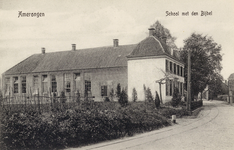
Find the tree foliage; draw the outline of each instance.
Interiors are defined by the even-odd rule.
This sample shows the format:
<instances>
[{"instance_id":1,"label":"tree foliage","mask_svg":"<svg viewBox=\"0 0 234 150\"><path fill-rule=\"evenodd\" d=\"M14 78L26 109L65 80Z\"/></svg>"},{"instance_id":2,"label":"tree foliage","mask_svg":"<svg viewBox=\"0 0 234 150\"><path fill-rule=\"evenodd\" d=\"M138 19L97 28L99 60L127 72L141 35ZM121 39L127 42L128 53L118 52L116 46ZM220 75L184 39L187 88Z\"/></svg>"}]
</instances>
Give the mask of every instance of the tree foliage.
<instances>
[{"instance_id":1,"label":"tree foliage","mask_svg":"<svg viewBox=\"0 0 234 150\"><path fill-rule=\"evenodd\" d=\"M146 102L152 102L153 100L153 96L150 88L148 87L145 92L146 96Z\"/></svg>"},{"instance_id":2,"label":"tree foliage","mask_svg":"<svg viewBox=\"0 0 234 150\"><path fill-rule=\"evenodd\" d=\"M176 38L171 35L170 30L166 28L157 20L153 25L150 26L154 28L155 28L154 34L153 34L154 36L159 38L164 37L168 38L167 39L167 40L166 44L173 49L177 49L177 47L174 42L175 42Z\"/></svg>"},{"instance_id":3,"label":"tree foliage","mask_svg":"<svg viewBox=\"0 0 234 150\"><path fill-rule=\"evenodd\" d=\"M220 53L221 49L221 45L219 45L212 39L213 38L208 36L204 36L201 34L192 33L192 35L184 41L185 44L183 49L181 52L181 58L182 60L185 64L185 81L187 86L187 77L188 59L187 61L188 55L188 51L186 50L191 50L191 89L192 97L193 99L194 95L198 95L198 93L203 91L207 85L211 84L213 79L214 78L222 80L220 73L222 66L221 67L222 56Z\"/></svg>"},{"instance_id":4,"label":"tree foliage","mask_svg":"<svg viewBox=\"0 0 234 150\"><path fill-rule=\"evenodd\" d=\"M116 89L116 97L119 98L121 94L121 86L119 82Z\"/></svg>"},{"instance_id":5,"label":"tree foliage","mask_svg":"<svg viewBox=\"0 0 234 150\"><path fill-rule=\"evenodd\" d=\"M128 102L128 96L126 90L123 89L121 93L120 94L118 101L122 107L127 106Z\"/></svg>"},{"instance_id":6,"label":"tree foliage","mask_svg":"<svg viewBox=\"0 0 234 150\"><path fill-rule=\"evenodd\" d=\"M181 94L180 96L178 88L174 88L173 96L171 102L172 106L174 107L178 106L181 101Z\"/></svg>"},{"instance_id":7,"label":"tree foliage","mask_svg":"<svg viewBox=\"0 0 234 150\"><path fill-rule=\"evenodd\" d=\"M157 91L156 90L155 101L155 107L158 109L160 106L160 101L159 96Z\"/></svg>"},{"instance_id":8,"label":"tree foliage","mask_svg":"<svg viewBox=\"0 0 234 150\"><path fill-rule=\"evenodd\" d=\"M133 88L132 94L132 98L133 102L136 102L138 97L137 96L137 92L135 88Z\"/></svg>"}]
</instances>

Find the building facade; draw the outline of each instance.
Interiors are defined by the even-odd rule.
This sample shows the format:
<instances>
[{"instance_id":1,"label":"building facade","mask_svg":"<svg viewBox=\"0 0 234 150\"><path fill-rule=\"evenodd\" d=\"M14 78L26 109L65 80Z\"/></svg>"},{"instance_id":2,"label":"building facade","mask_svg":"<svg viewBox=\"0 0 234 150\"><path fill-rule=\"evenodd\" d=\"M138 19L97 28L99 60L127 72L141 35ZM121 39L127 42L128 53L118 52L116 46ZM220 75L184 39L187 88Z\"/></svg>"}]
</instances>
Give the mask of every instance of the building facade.
<instances>
[{"instance_id":1,"label":"building facade","mask_svg":"<svg viewBox=\"0 0 234 150\"><path fill-rule=\"evenodd\" d=\"M118 39L113 39L113 46L93 48L77 50L75 44L72 44L72 49L68 51L48 53L45 52L45 48L42 48L41 54L34 54L8 70L2 75L3 82L2 83L4 97L11 96L34 95L49 96L54 93L59 96L62 91L65 92L65 95L70 97L75 96L79 92L82 98L86 95L92 96L95 101L101 101L106 97L110 97L110 93L116 90L117 84L120 84L122 88L127 89L128 91L129 100L131 100L132 90L136 88L138 95L138 100L144 100L144 91L143 86L149 87L153 91L159 91L159 86L155 81L165 77L165 74L169 74L174 78L166 78L165 83L161 87L162 95L162 99L166 101L171 100L173 90L176 86L183 95L184 71L184 65L179 58L179 52L171 50L166 44L164 40L159 38L154 37L151 35L137 44L129 45L119 45Z\"/></svg>"}]
</instances>

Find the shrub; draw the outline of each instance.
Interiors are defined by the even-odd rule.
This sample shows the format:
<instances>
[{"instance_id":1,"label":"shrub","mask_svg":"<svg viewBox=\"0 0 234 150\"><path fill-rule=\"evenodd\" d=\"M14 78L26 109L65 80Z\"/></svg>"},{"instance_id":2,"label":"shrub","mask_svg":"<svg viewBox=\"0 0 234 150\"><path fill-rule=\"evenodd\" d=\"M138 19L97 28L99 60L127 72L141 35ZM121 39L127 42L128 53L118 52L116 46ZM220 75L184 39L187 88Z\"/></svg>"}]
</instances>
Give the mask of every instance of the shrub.
<instances>
[{"instance_id":1,"label":"shrub","mask_svg":"<svg viewBox=\"0 0 234 150\"><path fill-rule=\"evenodd\" d=\"M146 101L148 102L152 102L153 101L153 97L151 91L151 89L149 87L147 88L145 94L146 92Z\"/></svg>"},{"instance_id":2,"label":"shrub","mask_svg":"<svg viewBox=\"0 0 234 150\"><path fill-rule=\"evenodd\" d=\"M137 92L135 88L133 88L132 97L133 102L136 102L138 97L137 96Z\"/></svg>"},{"instance_id":3,"label":"shrub","mask_svg":"<svg viewBox=\"0 0 234 150\"><path fill-rule=\"evenodd\" d=\"M62 91L60 96L61 98L61 102L64 103L66 102L66 98L65 93L66 92Z\"/></svg>"},{"instance_id":4,"label":"shrub","mask_svg":"<svg viewBox=\"0 0 234 150\"><path fill-rule=\"evenodd\" d=\"M174 88L173 96L171 101L171 105L174 107L178 106L178 105L181 101L181 94L180 96L178 88Z\"/></svg>"},{"instance_id":5,"label":"shrub","mask_svg":"<svg viewBox=\"0 0 234 150\"><path fill-rule=\"evenodd\" d=\"M192 101L191 104L191 110L194 110L202 106L203 106L203 101L201 100L197 101Z\"/></svg>"},{"instance_id":6,"label":"shrub","mask_svg":"<svg viewBox=\"0 0 234 150\"><path fill-rule=\"evenodd\" d=\"M80 103L80 94L79 90L77 90L76 95L76 102L79 103Z\"/></svg>"},{"instance_id":7,"label":"shrub","mask_svg":"<svg viewBox=\"0 0 234 150\"><path fill-rule=\"evenodd\" d=\"M158 108L160 107L160 101L159 96L157 91L156 90L155 103L155 107Z\"/></svg>"},{"instance_id":8,"label":"shrub","mask_svg":"<svg viewBox=\"0 0 234 150\"><path fill-rule=\"evenodd\" d=\"M188 113L186 109L187 108L177 109L171 108L167 107L169 108L160 109L160 114L168 118L171 118L172 115L176 115L177 117L181 117L187 115L188 115Z\"/></svg>"},{"instance_id":9,"label":"shrub","mask_svg":"<svg viewBox=\"0 0 234 150\"><path fill-rule=\"evenodd\" d=\"M114 89L112 88L111 87L110 96L111 101L113 101L114 97Z\"/></svg>"},{"instance_id":10,"label":"shrub","mask_svg":"<svg viewBox=\"0 0 234 150\"><path fill-rule=\"evenodd\" d=\"M123 89L119 97L118 101L122 107L127 105L128 103L128 96L125 90Z\"/></svg>"},{"instance_id":11,"label":"shrub","mask_svg":"<svg viewBox=\"0 0 234 150\"><path fill-rule=\"evenodd\" d=\"M105 97L104 102L110 102L110 101L109 97Z\"/></svg>"},{"instance_id":12,"label":"shrub","mask_svg":"<svg viewBox=\"0 0 234 150\"><path fill-rule=\"evenodd\" d=\"M25 113L5 113L1 120L2 134L0 135L3 143L5 146L1 149L60 149L70 147L75 147L97 142L114 139L128 135L130 136L134 134L157 129L161 127L170 125L166 118L162 117L155 111L147 112L143 110L144 103L137 102L129 104L125 107L118 107L115 102L106 103L102 102L96 102L94 109L75 109L62 112L53 112L41 114L33 112L33 111Z\"/></svg>"},{"instance_id":13,"label":"shrub","mask_svg":"<svg viewBox=\"0 0 234 150\"><path fill-rule=\"evenodd\" d=\"M121 87L119 82L116 89L116 97L119 98L121 94Z\"/></svg>"}]
</instances>

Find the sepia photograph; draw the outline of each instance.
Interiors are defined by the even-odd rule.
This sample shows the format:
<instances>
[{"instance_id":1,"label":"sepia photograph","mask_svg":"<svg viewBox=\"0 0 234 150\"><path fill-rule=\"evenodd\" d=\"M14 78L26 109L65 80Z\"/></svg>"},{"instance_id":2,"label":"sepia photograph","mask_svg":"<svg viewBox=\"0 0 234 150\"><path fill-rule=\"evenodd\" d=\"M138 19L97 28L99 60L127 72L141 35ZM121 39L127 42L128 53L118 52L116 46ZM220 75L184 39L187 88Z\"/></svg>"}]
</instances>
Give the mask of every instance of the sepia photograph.
<instances>
[{"instance_id":1,"label":"sepia photograph","mask_svg":"<svg viewBox=\"0 0 234 150\"><path fill-rule=\"evenodd\" d=\"M0 0L0 150L148 150L198 150L234 150L234 14L234 0L103 0Z\"/></svg>"}]
</instances>

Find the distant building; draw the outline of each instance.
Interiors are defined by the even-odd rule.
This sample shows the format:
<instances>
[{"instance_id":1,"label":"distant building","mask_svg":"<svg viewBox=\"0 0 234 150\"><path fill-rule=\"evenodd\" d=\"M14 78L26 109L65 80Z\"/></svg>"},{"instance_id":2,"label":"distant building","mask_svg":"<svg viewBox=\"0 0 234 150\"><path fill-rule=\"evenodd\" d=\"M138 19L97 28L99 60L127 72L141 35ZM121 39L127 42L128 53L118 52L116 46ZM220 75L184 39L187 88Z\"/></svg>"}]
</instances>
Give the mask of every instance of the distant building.
<instances>
[{"instance_id":1,"label":"distant building","mask_svg":"<svg viewBox=\"0 0 234 150\"><path fill-rule=\"evenodd\" d=\"M228 79L228 86L230 92L231 90L234 95L234 73L230 75Z\"/></svg>"},{"instance_id":2,"label":"distant building","mask_svg":"<svg viewBox=\"0 0 234 150\"><path fill-rule=\"evenodd\" d=\"M77 50L75 44L72 44L72 49L68 51L47 53L45 52L45 48L42 48L41 54L34 54L8 70L2 75L3 95L7 96L36 95L34 94L45 95L49 95L56 92L58 96L63 90L67 96L75 96L77 91L79 91L82 97L89 95L93 96L95 101L102 101L104 97L109 97L112 89L115 91L118 83L120 83L121 87L128 90L129 101L131 98L133 88L136 88L139 100L144 100L144 92L143 85L150 88L153 94L154 94L156 90L159 91L159 86L155 81L165 77L165 72L173 75L173 78L168 78L161 88L162 92L162 99L165 101L171 100L174 87L178 87L178 88L182 95L183 90L184 76L184 64L180 61L179 52L171 49L166 45L166 39L156 37L152 36L152 27L149 32L149 36L137 44L131 45L119 45L119 40L114 38L113 45L114 46L83 49Z\"/></svg>"}]
</instances>

